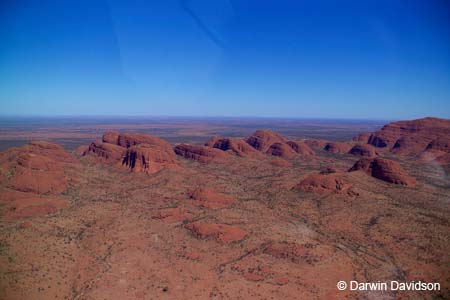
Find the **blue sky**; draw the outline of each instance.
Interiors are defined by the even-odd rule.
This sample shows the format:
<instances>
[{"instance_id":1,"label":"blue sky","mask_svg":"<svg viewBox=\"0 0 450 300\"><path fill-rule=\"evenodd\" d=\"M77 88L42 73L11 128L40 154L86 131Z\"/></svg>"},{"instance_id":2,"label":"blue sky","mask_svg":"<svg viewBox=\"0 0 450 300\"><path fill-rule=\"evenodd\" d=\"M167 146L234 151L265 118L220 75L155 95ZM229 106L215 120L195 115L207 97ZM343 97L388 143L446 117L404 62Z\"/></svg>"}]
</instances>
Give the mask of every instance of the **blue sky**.
<instances>
[{"instance_id":1,"label":"blue sky","mask_svg":"<svg viewBox=\"0 0 450 300\"><path fill-rule=\"evenodd\" d=\"M450 118L450 6L447 1L382 1L310 1L166 0L162 1L66 0L2 0L0 6L0 115L158 115L181 116L255 116L278 117L400 119L434 116Z\"/></svg>"}]
</instances>

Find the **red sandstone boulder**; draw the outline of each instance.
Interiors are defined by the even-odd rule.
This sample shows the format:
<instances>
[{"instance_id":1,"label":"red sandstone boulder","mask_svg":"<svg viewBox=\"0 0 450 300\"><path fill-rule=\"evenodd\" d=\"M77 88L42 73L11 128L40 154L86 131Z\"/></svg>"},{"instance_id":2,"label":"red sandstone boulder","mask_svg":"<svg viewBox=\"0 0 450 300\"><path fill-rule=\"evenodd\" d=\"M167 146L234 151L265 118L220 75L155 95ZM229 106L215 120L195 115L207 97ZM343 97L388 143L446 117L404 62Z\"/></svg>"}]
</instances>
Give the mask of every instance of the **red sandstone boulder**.
<instances>
[{"instance_id":1,"label":"red sandstone boulder","mask_svg":"<svg viewBox=\"0 0 450 300\"><path fill-rule=\"evenodd\" d=\"M367 142L373 146L386 148L393 152L402 155L414 155L422 153L432 141L441 138L448 138L450 135L450 120L434 118L425 118L409 121L400 121L387 124L380 130L372 134Z\"/></svg>"},{"instance_id":2,"label":"red sandstone boulder","mask_svg":"<svg viewBox=\"0 0 450 300\"><path fill-rule=\"evenodd\" d=\"M221 138L215 137L208 141L205 145L209 147L220 149L220 150L229 152L242 157L246 156L247 157L262 157L261 153L253 148L242 139L228 138Z\"/></svg>"},{"instance_id":3,"label":"red sandstone boulder","mask_svg":"<svg viewBox=\"0 0 450 300\"><path fill-rule=\"evenodd\" d=\"M189 193L189 197L194 200L195 200L194 205L196 205L207 208L212 208L214 209L219 208L223 208L231 206L237 204L237 201L232 197L219 193L218 193L213 190L206 188L201 187L196 189Z\"/></svg>"},{"instance_id":4,"label":"red sandstone boulder","mask_svg":"<svg viewBox=\"0 0 450 300\"><path fill-rule=\"evenodd\" d=\"M364 144L360 144L353 146L349 151L349 152L347 153L358 156L373 157L378 156L378 154L374 147L372 145Z\"/></svg>"},{"instance_id":5,"label":"red sandstone boulder","mask_svg":"<svg viewBox=\"0 0 450 300\"><path fill-rule=\"evenodd\" d=\"M275 143L284 143L285 139L280 135L272 131L268 130L258 130L251 135L251 136L246 139L246 142L254 148L260 151L265 152L269 149L269 147Z\"/></svg>"},{"instance_id":6,"label":"red sandstone boulder","mask_svg":"<svg viewBox=\"0 0 450 300\"><path fill-rule=\"evenodd\" d=\"M174 150L176 154L181 156L187 159L196 161L204 163L215 162L222 163L228 161L230 157L227 153L218 149L213 148L205 146L199 146L193 145L182 144L175 146Z\"/></svg>"},{"instance_id":7,"label":"red sandstone boulder","mask_svg":"<svg viewBox=\"0 0 450 300\"><path fill-rule=\"evenodd\" d=\"M226 244L237 242L243 239L247 236L247 232L244 230L236 226L222 224L210 223L201 220L190 223L186 225L186 229L190 230L195 237L203 239L212 238L216 240L221 243Z\"/></svg>"},{"instance_id":8,"label":"red sandstone boulder","mask_svg":"<svg viewBox=\"0 0 450 300\"><path fill-rule=\"evenodd\" d=\"M299 154L308 156L315 155L315 152L303 141L290 141L286 142L295 152Z\"/></svg>"},{"instance_id":9,"label":"red sandstone boulder","mask_svg":"<svg viewBox=\"0 0 450 300\"><path fill-rule=\"evenodd\" d=\"M371 158L364 158L356 162L353 167L349 170L350 172L354 171L361 170L373 177L390 183L399 184L407 186L413 186L416 184L416 180L408 174L406 172L397 162L391 160L379 158L369 159Z\"/></svg>"},{"instance_id":10,"label":"red sandstone boulder","mask_svg":"<svg viewBox=\"0 0 450 300\"><path fill-rule=\"evenodd\" d=\"M296 153L288 144L284 143L278 143L278 142L271 145L266 152L266 153L271 155L276 156L287 159L291 159L291 158L295 157Z\"/></svg>"},{"instance_id":11,"label":"red sandstone boulder","mask_svg":"<svg viewBox=\"0 0 450 300\"><path fill-rule=\"evenodd\" d=\"M326 144L323 149L328 152L333 153L348 153L351 147L351 146L349 143L345 142L330 142Z\"/></svg>"}]
</instances>

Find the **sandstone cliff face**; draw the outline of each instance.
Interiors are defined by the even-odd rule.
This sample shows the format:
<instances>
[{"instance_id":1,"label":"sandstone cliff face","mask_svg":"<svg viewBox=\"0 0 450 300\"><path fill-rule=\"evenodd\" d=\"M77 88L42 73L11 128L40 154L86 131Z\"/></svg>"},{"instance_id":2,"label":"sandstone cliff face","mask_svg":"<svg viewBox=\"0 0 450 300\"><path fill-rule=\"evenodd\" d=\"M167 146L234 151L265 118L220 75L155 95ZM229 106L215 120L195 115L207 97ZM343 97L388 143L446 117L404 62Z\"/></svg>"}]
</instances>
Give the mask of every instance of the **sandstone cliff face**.
<instances>
[{"instance_id":1,"label":"sandstone cliff face","mask_svg":"<svg viewBox=\"0 0 450 300\"><path fill-rule=\"evenodd\" d=\"M206 146L198 146L194 145L180 144L175 147L174 150L176 154L190 160L192 160L204 163L208 163L212 162L221 163L227 162L230 158L228 153L215 148L211 148Z\"/></svg>"},{"instance_id":2,"label":"sandstone cliff face","mask_svg":"<svg viewBox=\"0 0 450 300\"><path fill-rule=\"evenodd\" d=\"M175 154L170 144L162 139L150 135L139 133L130 133L106 132L103 136L101 141L91 143L84 155L94 154L103 162L107 162L118 168L127 168L134 172L143 172L149 174L156 172L166 167L172 167L176 166L176 159Z\"/></svg>"},{"instance_id":3,"label":"sandstone cliff face","mask_svg":"<svg viewBox=\"0 0 450 300\"><path fill-rule=\"evenodd\" d=\"M368 139L368 143L376 147L387 148L391 152L402 155L417 155L424 151L432 141L441 138L448 138L450 135L450 120L434 118L425 118L409 121L402 121L390 123L386 125L380 130L372 134Z\"/></svg>"},{"instance_id":4,"label":"sandstone cliff face","mask_svg":"<svg viewBox=\"0 0 450 300\"><path fill-rule=\"evenodd\" d=\"M122 162L122 165L128 167L131 171L148 173L149 174L154 173L166 167L172 167L176 165L176 160L174 152L172 150L168 151L164 148L159 147L155 145L143 144L139 144L134 146L129 147L126 151L125 156Z\"/></svg>"},{"instance_id":5,"label":"sandstone cliff face","mask_svg":"<svg viewBox=\"0 0 450 300\"><path fill-rule=\"evenodd\" d=\"M104 160L107 162L114 163L121 162L125 153L126 149L118 145L105 142L96 141L91 143L88 148L84 153L84 155L86 155L90 153L92 153L96 154L99 158Z\"/></svg>"},{"instance_id":6,"label":"sandstone cliff face","mask_svg":"<svg viewBox=\"0 0 450 300\"><path fill-rule=\"evenodd\" d=\"M412 186L416 185L416 180L412 177L396 162L391 160L379 158L369 159L371 158L364 158L356 162L353 167L349 170L350 172L355 171L361 170L373 177L390 183L403 185L408 186Z\"/></svg>"}]
</instances>

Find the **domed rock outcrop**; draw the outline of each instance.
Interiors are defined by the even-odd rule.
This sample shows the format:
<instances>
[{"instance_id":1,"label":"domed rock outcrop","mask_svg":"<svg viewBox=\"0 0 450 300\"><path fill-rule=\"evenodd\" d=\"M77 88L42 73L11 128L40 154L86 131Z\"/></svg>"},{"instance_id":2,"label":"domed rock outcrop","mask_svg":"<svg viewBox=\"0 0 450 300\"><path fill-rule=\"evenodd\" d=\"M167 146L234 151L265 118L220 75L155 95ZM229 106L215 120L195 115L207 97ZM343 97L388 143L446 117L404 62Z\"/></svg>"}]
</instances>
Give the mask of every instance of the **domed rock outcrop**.
<instances>
[{"instance_id":1,"label":"domed rock outcrop","mask_svg":"<svg viewBox=\"0 0 450 300\"><path fill-rule=\"evenodd\" d=\"M360 144L353 146L349 151L349 152L347 153L358 156L370 157L374 157L378 155L378 154L374 147L370 145L366 144Z\"/></svg>"},{"instance_id":2,"label":"domed rock outcrop","mask_svg":"<svg viewBox=\"0 0 450 300\"><path fill-rule=\"evenodd\" d=\"M403 121L393 122L386 125L380 130L373 133L369 138L368 143L376 147L380 147L389 149L392 152L402 155L417 155L424 151L429 144L434 140L450 136L450 120L435 118L425 118L409 121Z\"/></svg>"},{"instance_id":3,"label":"domed rock outcrop","mask_svg":"<svg viewBox=\"0 0 450 300\"><path fill-rule=\"evenodd\" d=\"M39 142L31 142L23 147L11 149L2 153L0 159L0 164L4 170L8 170L12 175L2 179L9 181L6 184L17 190L25 192L31 192L39 194L59 194L67 188L67 180L64 174L64 166L76 163L75 159L59 145L47 142L37 141Z\"/></svg>"},{"instance_id":4,"label":"domed rock outcrop","mask_svg":"<svg viewBox=\"0 0 450 300\"><path fill-rule=\"evenodd\" d=\"M268 154L275 156L277 156L282 158L289 159L293 158L297 154L288 144L284 143L275 143L270 146L266 152Z\"/></svg>"},{"instance_id":5,"label":"domed rock outcrop","mask_svg":"<svg viewBox=\"0 0 450 300\"><path fill-rule=\"evenodd\" d=\"M293 189L301 190L307 192L311 192L316 194L323 195L334 193L338 194L343 193L350 195L357 195L353 188L353 184L346 178L344 173L338 172L336 173L316 173L308 175L297 184Z\"/></svg>"},{"instance_id":6,"label":"domed rock outcrop","mask_svg":"<svg viewBox=\"0 0 450 300\"><path fill-rule=\"evenodd\" d=\"M269 148L269 147L275 143L285 143L285 139L280 135L270 130L256 130L258 131L254 132L251 136L246 139L246 142L254 148L262 152L266 152Z\"/></svg>"},{"instance_id":7,"label":"domed rock outcrop","mask_svg":"<svg viewBox=\"0 0 450 300\"><path fill-rule=\"evenodd\" d=\"M214 137L205 144L206 146L218 149L232 153L239 156L260 157L263 155L260 152L256 150L248 144L242 139L230 138L222 138Z\"/></svg>"},{"instance_id":8,"label":"domed rock outcrop","mask_svg":"<svg viewBox=\"0 0 450 300\"><path fill-rule=\"evenodd\" d=\"M333 153L348 153L349 149L350 151L351 146L349 143L345 142L328 142L324 147L323 149L328 152Z\"/></svg>"},{"instance_id":9,"label":"domed rock outcrop","mask_svg":"<svg viewBox=\"0 0 450 300\"><path fill-rule=\"evenodd\" d=\"M349 172L361 170L373 177L390 183L398 184L408 186L412 186L416 185L416 180L412 177L396 162L391 160L379 158L369 159L371 158L364 158L356 162L353 167L349 169Z\"/></svg>"},{"instance_id":10,"label":"domed rock outcrop","mask_svg":"<svg viewBox=\"0 0 450 300\"><path fill-rule=\"evenodd\" d=\"M315 155L315 152L303 141L289 141L285 143L290 146L296 153L303 155L310 156Z\"/></svg>"},{"instance_id":11,"label":"domed rock outcrop","mask_svg":"<svg viewBox=\"0 0 450 300\"><path fill-rule=\"evenodd\" d=\"M337 172L333 169L330 168L324 172L309 174L296 185L294 189L315 193L321 195L329 194L334 193L340 194L341 193L345 193L349 195L357 195L353 186L353 185L343 172Z\"/></svg>"},{"instance_id":12,"label":"domed rock outcrop","mask_svg":"<svg viewBox=\"0 0 450 300\"><path fill-rule=\"evenodd\" d=\"M192 160L204 163L215 162L219 163L228 161L230 157L228 153L215 148L205 146L201 146L184 144L180 144L175 146L174 150L176 154L190 160Z\"/></svg>"},{"instance_id":13,"label":"domed rock outcrop","mask_svg":"<svg viewBox=\"0 0 450 300\"><path fill-rule=\"evenodd\" d=\"M59 145L47 142L40 141L36 141L19 148L13 148L1 153L0 154L0 179L3 186L2 193L0 201L4 204L7 212L7 216L12 218L31 217L37 215L42 215L55 212L59 209L68 206L67 202L56 197L67 189L69 179L64 170L77 166L77 161Z\"/></svg>"}]
</instances>

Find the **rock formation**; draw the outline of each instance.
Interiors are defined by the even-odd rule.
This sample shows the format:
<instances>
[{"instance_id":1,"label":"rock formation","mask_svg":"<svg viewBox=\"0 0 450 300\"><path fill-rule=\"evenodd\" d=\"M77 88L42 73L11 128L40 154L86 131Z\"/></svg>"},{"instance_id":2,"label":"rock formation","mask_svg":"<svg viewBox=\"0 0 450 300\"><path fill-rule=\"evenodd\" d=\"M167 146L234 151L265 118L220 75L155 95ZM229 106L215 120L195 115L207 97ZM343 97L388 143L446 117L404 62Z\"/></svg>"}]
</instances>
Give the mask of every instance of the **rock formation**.
<instances>
[{"instance_id":1,"label":"rock formation","mask_svg":"<svg viewBox=\"0 0 450 300\"><path fill-rule=\"evenodd\" d=\"M357 144L350 149L348 153L354 155L358 156L373 157L377 156L378 154L374 147L370 145L366 144Z\"/></svg>"},{"instance_id":2,"label":"rock formation","mask_svg":"<svg viewBox=\"0 0 450 300\"><path fill-rule=\"evenodd\" d=\"M7 218L16 218L53 213L60 209L69 205L66 201L60 200L57 196L66 190L68 186L68 178L63 169L73 167L77 164L75 159L60 146L49 142L37 141L39 142L31 142L23 147L10 149L0 154L1 184L7 188L2 191L1 202L6 206Z\"/></svg>"},{"instance_id":3,"label":"rock formation","mask_svg":"<svg viewBox=\"0 0 450 300\"><path fill-rule=\"evenodd\" d=\"M243 239L247 236L247 232L239 227L230 225L222 224L211 223L201 220L190 223L185 226L187 229L191 231L194 236L203 239L212 238L216 240L221 243L226 244L237 242Z\"/></svg>"},{"instance_id":4,"label":"rock formation","mask_svg":"<svg viewBox=\"0 0 450 300\"><path fill-rule=\"evenodd\" d=\"M229 154L225 152L218 149L205 146L190 145L184 144L179 145L175 146L174 150L176 154L190 160L192 160L204 163L215 162L219 163L226 162L230 159Z\"/></svg>"},{"instance_id":5,"label":"rock formation","mask_svg":"<svg viewBox=\"0 0 450 300\"><path fill-rule=\"evenodd\" d=\"M76 160L59 145L47 142L32 142L20 148L13 148L1 154L0 163L3 169L7 171L12 175L8 176L7 184L17 190L25 192L30 192L38 194L58 194L64 191L67 187L67 181L63 169L65 165L74 163Z\"/></svg>"},{"instance_id":6,"label":"rock formation","mask_svg":"<svg viewBox=\"0 0 450 300\"><path fill-rule=\"evenodd\" d=\"M428 144L425 150L421 155L421 158L426 161L435 162L442 164L450 164L450 137L446 138L439 138L434 140Z\"/></svg>"},{"instance_id":7,"label":"rock formation","mask_svg":"<svg viewBox=\"0 0 450 300\"><path fill-rule=\"evenodd\" d=\"M295 152L299 154L308 156L311 155L315 155L315 152L303 141L289 141L285 143L290 146Z\"/></svg>"},{"instance_id":8,"label":"rock formation","mask_svg":"<svg viewBox=\"0 0 450 300\"><path fill-rule=\"evenodd\" d=\"M223 208L231 206L238 202L232 197L219 193L218 193L211 189L201 187L196 189L189 193L189 197L194 200L194 205L209 208Z\"/></svg>"},{"instance_id":9,"label":"rock formation","mask_svg":"<svg viewBox=\"0 0 450 300\"><path fill-rule=\"evenodd\" d=\"M205 143L205 147L206 146L219 149L242 157L246 156L253 157L260 157L262 156L260 152L256 150L248 144L242 139L230 138L221 138L215 137Z\"/></svg>"},{"instance_id":10,"label":"rock formation","mask_svg":"<svg viewBox=\"0 0 450 300\"><path fill-rule=\"evenodd\" d=\"M345 142L328 142L324 147L323 149L328 152L336 154L339 153L348 153L349 149L350 151L351 146L349 143Z\"/></svg>"},{"instance_id":11,"label":"rock formation","mask_svg":"<svg viewBox=\"0 0 450 300\"><path fill-rule=\"evenodd\" d=\"M122 165L127 167L131 170L135 172L142 172L150 174L156 172L160 170L164 167L171 167L176 165L176 160L174 152L172 150L168 151L165 147L160 147L157 145L143 144L145 143L132 146L127 149L125 156L123 160Z\"/></svg>"},{"instance_id":12,"label":"rock formation","mask_svg":"<svg viewBox=\"0 0 450 300\"><path fill-rule=\"evenodd\" d=\"M398 184L408 186L413 186L416 184L416 180L412 177L396 162L391 160L379 158L369 159L371 158L364 158L356 162L353 167L349 170L350 172L355 171L361 170L373 177L390 183Z\"/></svg>"},{"instance_id":13,"label":"rock formation","mask_svg":"<svg viewBox=\"0 0 450 300\"><path fill-rule=\"evenodd\" d=\"M271 145L266 152L268 154L275 156L277 156L282 158L289 159L293 158L297 154L288 144L283 142L283 143L278 142Z\"/></svg>"},{"instance_id":14,"label":"rock formation","mask_svg":"<svg viewBox=\"0 0 450 300\"><path fill-rule=\"evenodd\" d=\"M319 173L313 173L308 175L297 184L294 189L315 193L320 195L324 195L334 193L339 194L344 193L350 195L356 195L358 194L355 190L352 183L347 178L343 172L336 172L333 168L328 168L328 169Z\"/></svg>"},{"instance_id":15,"label":"rock formation","mask_svg":"<svg viewBox=\"0 0 450 300\"><path fill-rule=\"evenodd\" d=\"M424 151L431 142L440 138L448 138L450 135L450 120L434 118L425 118L409 121L400 121L387 124L382 129L371 134L368 143L376 147L386 148L395 153L402 155L417 155Z\"/></svg>"},{"instance_id":16,"label":"rock formation","mask_svg":"<svg viewBox=\"0 0 450 300\"><path fill-rule=\"evenodd\" d=\"M370 137L371 133L367 132L362 132L364 133L361 133L357 136L352 139L353 141L367 143Z\"/></svg>"},{"instance_id":17,"label":"rock formation","mask_svg":"<svg viewBox=\"0 0 450 300\"><path fill-rule=\"evenodd\" d=\"M285 139L280 135L272 131L268 130L258 130L251 135L251 136L246 139L246 142L254 148L262 152L266 152L269 148L269 147L275 143L285 143Z\"/></svg>"},{"instance_id":18,"label":"rock formation","mask_svg":"<svg viewBox=\"0 0 450 300\"><path fill-rule=\"evenodd\" d=\"M322 150L328 142L328 141L321 139L305 139L303 142L308 146L311 148L318 150Z\"/></svg>"},{"instance_id":19,"label":"rock formation","mask_svg":"<svg viewBox=\"0 0 450 300\"><path fill-rule=\"evenodd\" d=\"M96 141L91 143L88 148L84 153L84 155L91 153L97 154L97 157L109 163L121 163L127 149L115 144L111 144L107 142Z\"/></svg>"},{"instance_id":20,"label":"rock formation","mask_svg":"<svg viewBox=\"0 0 450 300\"><path fill-rule=\"evenodd\" d=\"M165 167L172 167L176 166L176 159L175 154L170 144L163 139L149 135L140 133L121 133L112 131L104 134L101 142L92 142L84 155L94 154L102 160L112 164L117 167L127 168L135 172L142 172L150 174L158 171Z\"/></svg>"}]
</instances>

